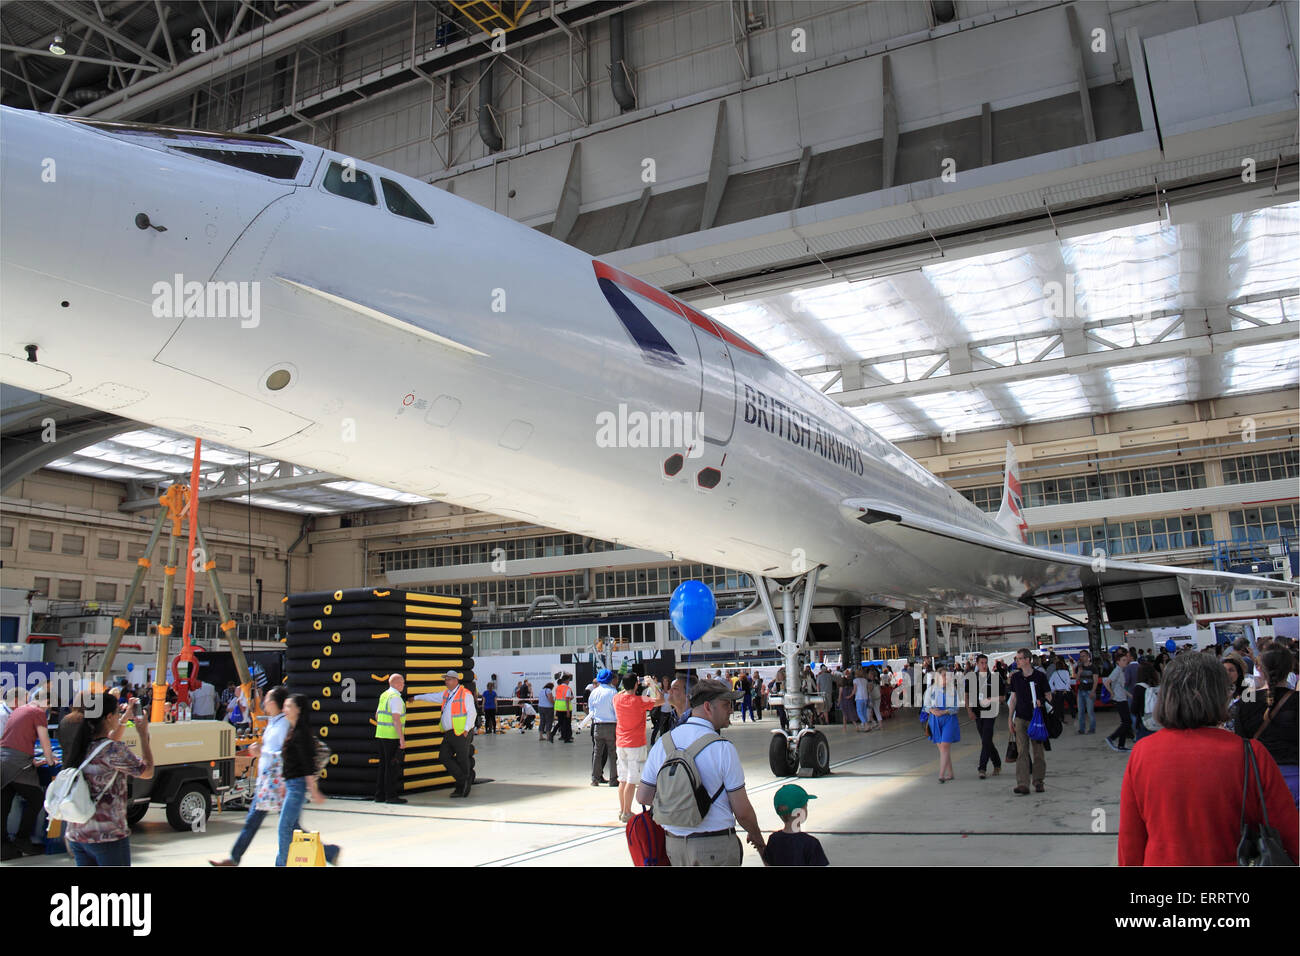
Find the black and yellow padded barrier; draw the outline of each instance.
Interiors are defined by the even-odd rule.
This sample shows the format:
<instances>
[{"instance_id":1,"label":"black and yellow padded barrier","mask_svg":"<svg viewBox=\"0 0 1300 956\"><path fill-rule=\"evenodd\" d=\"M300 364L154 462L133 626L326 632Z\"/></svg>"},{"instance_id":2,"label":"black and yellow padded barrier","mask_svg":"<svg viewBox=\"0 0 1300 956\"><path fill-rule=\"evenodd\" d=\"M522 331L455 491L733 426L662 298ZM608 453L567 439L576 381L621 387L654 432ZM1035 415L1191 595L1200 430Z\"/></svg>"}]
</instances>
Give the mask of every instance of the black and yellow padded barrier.
<instances>
[{"instance_id":1,"label":"black and yellow padded barrier","mask_svg":"<svg viewBox=\"0 0 1300 956\"><path fill-rule=\"evenodd\" d=\"M416 694L443 691L445 671L456 670L473 690L472 604L465 599L378 588L353 588L288 596L285 646L289 691L308 696L314 733L331 748L331 762L320 780L323 791L337 795L373 796L378 763L374 713L392 672L404 674L407 706L403 778L405 792L449 786L454 782L440 762L442 705L410 699Z\"/></svg>"},{"instance_id":2,"label":"black and yellow padded barrier","mask_svg":"<svg viewBox=\"0 0 1300 956\"><path fill-rule=\"evenodd\" d=\"M471 626L468 620L449 620L440 618L409 617L396 614L373 613L347 617L320 617L286 620L285 629L288 634L331 632L335 630L412 631L435 631L465 633L469 631Z\"/></svg>"},{"instance_id":3,"label":"black and yellow padded barrier","mask_svg":"<svg viewBox=\"0 0 1300 956\"><path fill-rule=\"evenodd\" d=\"M435 619L470 622L472 615L472 610L458 608L395 603L366 606L328 603L320 606L289 608L285 615L287 621L313 620L317 618L331 618L345 620L354 617L378 614L382 615L424 619Z\"/></svg>"},{"instance_id":4,"label":"black and yellow padded barrier","mask_svg":"<svg viewBox=\"0 0 1300 956\"><path fill-rule=\"evenodd\" d=\"M473 607L465 599L453 596L438 595L388 588L349 588L330 591L305 592L291 595L284 601L288 608L331 603L362 603L370 605L389 602L460 608Z\"/></svg>"},{"instance_id":5,"label":"black and yellow padded barrier","mask_svg":"<svg viewBox=\"0 0 1300 956\"><path fill-rule=\"evenodd\" d=\"M465 646L473 641L470 632L427 631L423 632L391 631L376 631L365 629L315 632L315 640L305 640L300 637L292 643L293 650L297 651L307 647L332 647L336 652L347 651L360 651L370 653L382 653L406 647L414 648L421 647L431 649Z\"/></svg>"}]
</instances>

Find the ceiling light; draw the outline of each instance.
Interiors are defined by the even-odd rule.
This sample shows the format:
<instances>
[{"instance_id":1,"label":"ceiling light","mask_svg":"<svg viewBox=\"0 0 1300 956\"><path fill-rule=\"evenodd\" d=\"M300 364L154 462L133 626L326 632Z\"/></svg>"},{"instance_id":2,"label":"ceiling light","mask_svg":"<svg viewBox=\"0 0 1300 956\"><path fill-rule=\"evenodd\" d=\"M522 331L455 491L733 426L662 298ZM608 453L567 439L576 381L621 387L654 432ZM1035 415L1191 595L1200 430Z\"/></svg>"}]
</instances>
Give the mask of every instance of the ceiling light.
<instances>
[{"instance_id":1,"label":"ceiling light","mask_svg":"<svg viewBox=\"0 0 1300 956\"><path fill-rule=\"evenodd\" d=\"M65 55L66 49L63 45L64 39L61 34L56 34L50 43L48 48L50 52L56 55Z\"/></svg>"}]
</instances>

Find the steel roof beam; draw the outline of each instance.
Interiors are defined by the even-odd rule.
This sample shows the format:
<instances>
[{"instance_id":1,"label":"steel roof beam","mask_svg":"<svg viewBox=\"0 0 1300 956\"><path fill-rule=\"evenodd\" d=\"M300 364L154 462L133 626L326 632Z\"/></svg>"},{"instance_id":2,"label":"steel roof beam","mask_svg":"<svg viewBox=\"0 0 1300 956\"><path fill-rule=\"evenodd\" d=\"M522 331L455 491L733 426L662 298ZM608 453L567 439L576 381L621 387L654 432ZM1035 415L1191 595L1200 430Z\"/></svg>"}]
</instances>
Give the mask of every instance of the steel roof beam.
<instances>
[{"instance_id":1,"label":"steel roof beam","mask_svg":"<svg viewBox=\"0 0 1300 956\"><path fill-rule=\"evenodd\" d=\"M48 0L48 5L68 19L79 22L157 67L163 70L169 66L166 62L113 28L103 19L88 16L72 5L58 0Z\"/></svg>"},{"instance_id":2,"label":"steel roof beam","mask_svg":"<svg viewBox=\"0 0 1300 956\"><path fill-rule=\"evenodd\" d=\"M209 83L209 73L204 68L220 61L223 75L232 75L252 65L262 57L271 57L319 35L340 32L358 20L378 14L395 5L394 0L345 0L341 3L319 0L267 25L245 33L204 53L187 58L175 67L88 105L77 112L77 116L92 116L103 119L128 119L157 108Z\"/></svg>"},{"instance_id":3,"label":"steel roof beam","mask_svg":"<svg viewBox=\"0 0 1300 956\"><path fill-rule=\"evenodd\" d=\"M1295 322L1283 322L1277 324L1222 333L1212 333L1125 347L1117 347L1028 364L1021 364L904 382L849 389L831 396L842 405L849 406L911 398L920 395L980 388L990 384L1011 382L1061 374L1079 375L1107 368L1140 362L1171 358L1191 358L1212 354L1220 355L1231 349L1268 343L1294 341L1297 335Z\"/></svg>"}]
</instances>

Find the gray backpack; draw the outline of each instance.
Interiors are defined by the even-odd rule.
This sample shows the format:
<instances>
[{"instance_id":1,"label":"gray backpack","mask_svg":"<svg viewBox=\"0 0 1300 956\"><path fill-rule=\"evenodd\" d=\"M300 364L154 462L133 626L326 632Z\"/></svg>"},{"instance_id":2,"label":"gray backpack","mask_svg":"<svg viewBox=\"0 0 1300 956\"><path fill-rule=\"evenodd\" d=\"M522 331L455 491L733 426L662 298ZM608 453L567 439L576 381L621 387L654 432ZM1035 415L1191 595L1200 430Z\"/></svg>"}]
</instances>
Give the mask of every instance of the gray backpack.
<instances>
[{"instance_id":1,"label":"gray backpack","mask_svg":"<svg viewBox=\"0 0 1300 956\"><path fill-rule=\"evenodd\" d=\"M696 760L700 752L708 746L725 739L716 733L706 733L684 750L677 748L670 732L662 737L666 758L656 777L656 790L652 808L653 818L659 825L686 828L698 827L713 804L723 793L725 783L711 796L701 783Z\"/></svg>"}]
</instances>

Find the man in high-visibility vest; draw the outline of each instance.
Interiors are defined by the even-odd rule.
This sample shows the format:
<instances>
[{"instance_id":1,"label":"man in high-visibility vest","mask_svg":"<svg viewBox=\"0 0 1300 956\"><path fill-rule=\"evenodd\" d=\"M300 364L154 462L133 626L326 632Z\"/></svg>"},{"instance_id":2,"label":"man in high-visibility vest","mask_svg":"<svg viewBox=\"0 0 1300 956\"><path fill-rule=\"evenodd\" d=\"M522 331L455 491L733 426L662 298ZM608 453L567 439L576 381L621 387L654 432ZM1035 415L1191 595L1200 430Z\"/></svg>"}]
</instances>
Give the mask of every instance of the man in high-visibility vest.
<instances>
[{"instance_id":1,"label":"man in high-visibility vest","mask_svg":"<svg viewBox=\"0 0 1300 956\"><path fill-rule=\"evenodd\" d=\"M415 699L442 705L441 725L443 733L440 755L441 762L457 783L452 797L468 798L473 778L471 766L472 742L477 717L473 693L461 684L457 672L449 670L445 675L445 692L415 695Z\"/></svg>"},{"instance_id":2,"label":"man in high-visibility vest","mask_svg":"<svg viewBox=\"0 0 1300 956\"><path fill-rule=\"evenodd\" d=\"M404 687L404 676L396 673L389 676L388 689L383 692L378 702L375 717L376 728L375 735L379 756L379 764L374 801L384 803L407 803L406 799L398 795L402 780L402 765L405 747L404 727L405 705L402 695Z\"/></svg>"},{"instance_id":3,"label":"man in high-visibility vest","mask_svg":"<svg viewBox=\"0 0 1300 956\"><path fill-rule=\"evenodd\" d=\"M558 732L565 743L573 743L571 718L574 698L572 689L569 685L570 675L562 674L557 680L554 690L554 698L556 725L551 730L551 739Z\"/></svg>"}]
</instances>

